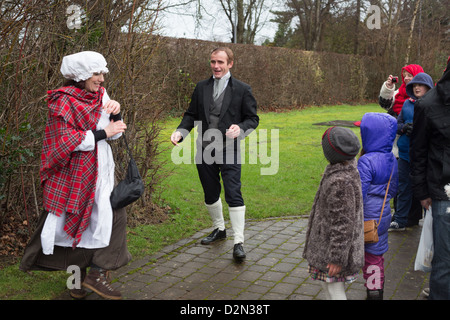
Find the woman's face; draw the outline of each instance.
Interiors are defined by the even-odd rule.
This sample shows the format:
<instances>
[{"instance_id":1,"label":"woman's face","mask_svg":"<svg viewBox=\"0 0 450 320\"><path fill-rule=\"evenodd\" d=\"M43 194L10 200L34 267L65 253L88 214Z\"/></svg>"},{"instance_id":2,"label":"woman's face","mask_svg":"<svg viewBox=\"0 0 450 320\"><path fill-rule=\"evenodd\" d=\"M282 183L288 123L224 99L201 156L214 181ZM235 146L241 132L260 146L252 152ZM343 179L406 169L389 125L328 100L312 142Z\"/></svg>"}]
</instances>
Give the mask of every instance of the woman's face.
<instances>
[{"instance_id":1,"label":"woman's face","mask_svg":"<svg viewBox=\"0 0 450 320\"><path fill-rule=\"evenodd\" d=\"M403 72L404 81L405 85L409 83L414 77L412 74L406 71Z\"/></svg>"},{"instance_id":2,"label":"woman's face","mask_svg":"<svg viewBox=\"0 0 450 320\"><path fill-rule=\"evenodd\" d=\"M85 81L85 89L86 91L94 93L98 91L104 81L104 77L102 73L94 73L94 75L90 78Z\"/></svg>"}]
</instances>

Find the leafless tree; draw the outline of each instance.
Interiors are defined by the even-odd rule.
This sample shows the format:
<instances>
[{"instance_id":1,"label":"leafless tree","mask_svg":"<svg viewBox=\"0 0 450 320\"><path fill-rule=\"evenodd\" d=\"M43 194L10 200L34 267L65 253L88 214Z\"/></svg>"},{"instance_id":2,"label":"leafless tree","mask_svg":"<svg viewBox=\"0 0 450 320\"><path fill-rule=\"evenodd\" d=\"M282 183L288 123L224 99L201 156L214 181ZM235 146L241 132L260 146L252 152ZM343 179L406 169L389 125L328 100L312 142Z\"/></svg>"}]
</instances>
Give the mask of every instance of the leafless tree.
<instances>
[{"instance_id":1,"label":"leafless tree","mask_svg":"<svg viewBox=\"0 0 450 320\"><path fill-rule=\"evenodd\" d=\"M147 198L152 195L152 189L157 179L157 168L156 153L158 128L155 121L160 111L159 85L152 86L145 72L151 69L152 58L158 47L158 39L153 36L156 29L159 14L162 9L162 0L139 0L129 1L107 0L1 0L0 5L0 195L0 226L5 215L14 211L21 220L30 221L40 213L39 176L40 149L47 115L46 100L46 90L59 88L63 82L59 69L62 56L84 50L92 50L100 52L106 57L110 71L106 78L105 85L111 97L120 102L128 128L127 132L131 146L134 150L143 176L147 183ZM119 163L126 163L126 153L117 152L117 171L119 175L127 168ZM124 150L118 143L114 148Z\"/></svg>"},{"instance_id":2,"label":"leafless tree","mask_svg":"<svg viewBox=\"0 0 450 320\"><path fill-rule=\"evenodd\" d=\"M276 12L276 14L292 20L294 19L298 19L298 29L302 35L304 43L302 47L306 50L318 50L326 23L332 9L336 7L340 1L334 0L286 0L286 10Z\"/></svg>"},{"instance_id":3,"label":"leafless tree","mask_svg":"<svg viewBox=\"0 0 450 320\"><path fill-rule=\"evenodd\" d=\"M235 43L242 43L253 44L255 40L255 36L258 30L261 26L261 16L265 9L267 9L265 5L265 0L219 0L222 8L227 17L231 27L231 32L232 34L231 41Z\"/></svg>"}]
</instances>

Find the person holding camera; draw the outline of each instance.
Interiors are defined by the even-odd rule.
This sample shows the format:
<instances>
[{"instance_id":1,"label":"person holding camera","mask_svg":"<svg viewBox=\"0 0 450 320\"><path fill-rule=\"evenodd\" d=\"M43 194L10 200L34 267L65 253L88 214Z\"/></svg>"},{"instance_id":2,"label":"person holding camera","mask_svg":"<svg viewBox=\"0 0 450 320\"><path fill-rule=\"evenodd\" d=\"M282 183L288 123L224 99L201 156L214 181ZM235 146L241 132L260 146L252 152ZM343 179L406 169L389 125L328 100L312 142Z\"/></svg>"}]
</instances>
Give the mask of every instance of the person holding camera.
<instances>
[{"instance_id":1,"label":"person holding camera","mask_svg":"<svg viewBox=\"0 0 450 320\"><path fill-rule=\"evenodd\" d=\"M406 85L419 73L424 72L423 68L419 65L415 64L411 64L402 68L401 75L401 82L400 86L396 91L395 84L399 82L400 78L389 75L388 79L383 84L380 90L379 101L380 106L384 109L391 115L397 118L400 113L405 101L411 99L406 92ZM408 226L417 225L422 216L422 207L417 199L413 198L410 211L408 215ZM400 136L397 135L393 145L393 152L397 159L399 158L397 142ZM394 208L397 208L397 197L394 200Z\"/></svg>"},{"instance_id":2,"label":"person holding camera","mask_svg":"<svg viewBox=\"0 0 450 320\"><path fill-rule=\"evenodd\" d=\"M384 82L381 88L379 98L379 103L382 108L388 111L389 114L395 117L399 115L404 103L409 97L406 92L406 85L419 73L424 72L423 68L419 65L415 64L411 64L402 68L401 74L402 80L400 87L396 91L395 87L395 83L398 83L400 77L396 77L389 75L388 79Z\"/></svg>"},{"instance_id":3,"label":"person holding camera","mask_svg":"<svg viewBox=\"0 0 450 320\"><path fill-rule=\"evenodd\" d=\"M412 205L413 197L410 175L410 161L409 157L410 143L410 136L413 129L413 122L415 101L421 98L434 86L432 78L427 73L418 73L406 86L406 92L411 99L406 100L397 119L397 134L400 136L397 142L399 153L398 163L399 177L398 186L399 184L396 207L394 218L390 225L389 231L403 231L408 224L408 216Z\"/></svg>"}]
</instances>

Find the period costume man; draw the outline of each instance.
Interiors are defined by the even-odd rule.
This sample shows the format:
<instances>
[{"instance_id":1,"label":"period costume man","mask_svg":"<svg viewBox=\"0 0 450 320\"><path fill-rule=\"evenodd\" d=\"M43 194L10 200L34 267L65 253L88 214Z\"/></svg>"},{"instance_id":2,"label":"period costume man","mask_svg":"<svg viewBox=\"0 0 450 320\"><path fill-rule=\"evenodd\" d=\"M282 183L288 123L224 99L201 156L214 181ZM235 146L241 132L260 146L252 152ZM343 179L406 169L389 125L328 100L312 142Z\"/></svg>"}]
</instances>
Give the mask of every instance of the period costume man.
<instances>
[{"instance_id":1,"label":"period costume man","mask_svg":"<svg viewBox=\"0 0 450 320\"><path fill-rule=\"evenodd\" d=\"M226 233L220 195L221 190L220 175L222 178L225 195L225 199L229 207L229 214L234 236L234 244L233 257L237 260L245 259L246 255L243 247L244 239L245 213L246 208L241 192L241 169L239 149L239 141L258 126L257 105L250 86L232 77L230 70L234 64L233 52L228 48L216 48L211 54L210 63L213 75L208 79L199 82L194 90L190 104L180 124L171 137L172 144L177 145L197 124L199 133L197 145L196 165L205 196L205 204L212 220L214 229L211 234L202 240L201 244L210 244L218 240L226 239Z\"/></svg>"}]
</instances>

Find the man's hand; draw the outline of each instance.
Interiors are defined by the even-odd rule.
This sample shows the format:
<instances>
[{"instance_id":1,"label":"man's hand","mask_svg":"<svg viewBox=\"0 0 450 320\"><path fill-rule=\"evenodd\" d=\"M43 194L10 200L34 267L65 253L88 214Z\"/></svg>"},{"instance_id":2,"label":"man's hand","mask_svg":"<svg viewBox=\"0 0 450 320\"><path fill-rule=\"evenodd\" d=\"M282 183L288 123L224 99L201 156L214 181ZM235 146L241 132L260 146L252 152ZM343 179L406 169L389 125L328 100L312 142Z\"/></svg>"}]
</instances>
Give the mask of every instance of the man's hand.
<instances>
[{"instance_id":1,"label":"man's hand","mask_svg":"<svg viewBox=\"0 0 450 320\"><path fill-rule=\"evenodd\" d=\"M175 131L177 132L172 133L171 137L171 141L173 145L178 146L178 142L181 140L182 136L180 132L179 131Z\"/></svg>"},{"instance_id":2,"label":"man's hand","mask_svg":"<svg viewBox=\"0 0 450 320\"><path fill-rule=\"evenodd\" d=\"M233 139L237 138L240 134L241 129L240 128L238 125L234 124L232 124L226 132L226 136L229 138Z\"/></svg>"}]
</instances>

